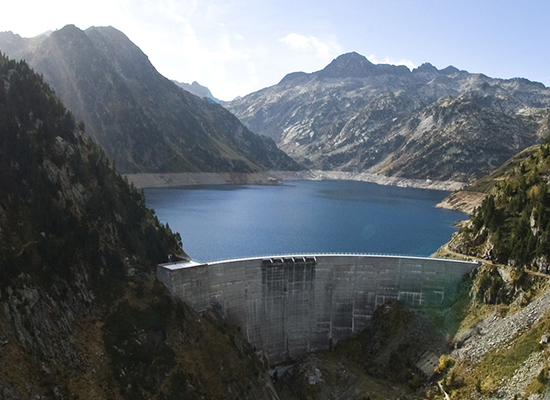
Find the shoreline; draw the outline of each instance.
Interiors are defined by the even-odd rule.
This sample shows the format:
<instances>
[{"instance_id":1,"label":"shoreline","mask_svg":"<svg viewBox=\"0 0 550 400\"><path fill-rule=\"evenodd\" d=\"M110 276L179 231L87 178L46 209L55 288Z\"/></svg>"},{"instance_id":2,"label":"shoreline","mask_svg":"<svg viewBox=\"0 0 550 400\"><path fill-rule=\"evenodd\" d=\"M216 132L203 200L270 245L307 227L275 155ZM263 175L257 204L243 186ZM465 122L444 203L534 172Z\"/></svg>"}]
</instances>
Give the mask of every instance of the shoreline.
<instances>
[{"instance_id":1,"label":"shoreline","mask_svg":"<svg viewBox=\"0 0 550 400\"><path fill-rule=\"evenodd\" d=\"M139 189L158 187L174 187L200 185L233 184L252 185L270 185L279 184L285 181L302 180L347 180L376 183L381 185L416 188L435 190L454 191L461 189L467 183L452 181L437 181L426 179L410 179L395 177L390 177L378 174L359 172L307 170L305 171L270 171L255 173L233 173L229 172L215 173L202 172L164 173L122 174Z\"/></svg>"},{"instance_id":2,"label":"shoreline","mask_svg":"<svg viewBox=\"0 0 550 400\"><path fill-rule=\"evenodd\" d=\"M435 206L438 208L449 209L463 212L469 215L473 212L475 208L479 206L485 198L487 194L477 192L461 191L457 191L452 193Z\"/></svg>"}]
</instances>

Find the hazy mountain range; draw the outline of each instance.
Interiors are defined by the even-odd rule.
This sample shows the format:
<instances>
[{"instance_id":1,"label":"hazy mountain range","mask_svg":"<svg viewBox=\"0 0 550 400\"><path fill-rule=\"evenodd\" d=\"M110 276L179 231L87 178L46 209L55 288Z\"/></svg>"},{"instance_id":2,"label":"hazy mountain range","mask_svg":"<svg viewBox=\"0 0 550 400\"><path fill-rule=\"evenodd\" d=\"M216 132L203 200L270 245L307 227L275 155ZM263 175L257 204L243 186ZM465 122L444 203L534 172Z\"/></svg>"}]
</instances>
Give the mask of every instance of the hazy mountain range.
<instances>
[{"instance_id":1,"label":"hazy mountain range","mask_svg":"<svg viewBox=\"0 0 550 400\"><path fill-rule=\"evenodd\" d=\"M522 79L503 80L490 78L481 74L471 74L451 66L440 70L427 63L411 71L406 67L371 63L364 57L356 53L348 53L337 58L321 71L310 73L297 72L289 74L277 84L228 103L227 107L253 131L272 137L285 152L311 168L331 170L382 172L386 174L414 178L449 179L463 181L483 176L525 147L537 143L548 134L548 108L550 104L550 90L541 84Z\"/></svg>"},{"instance_id":2,"label":"hazy mountain range","mask_svg":"<svg viewBox=\"0 0 550 400\"><path fill-rule=\"evenodd\" d=\"M201 85L195 81L190 84L173 80L176 85L189 92L199 97L204 98L216 103L220 103L221 101L213 96L210 90L206 87Z\"/></svg>"},{"instance_id":3,"label":"hazy mountain range","mask_svg":"<svg viewBox=\"0 0 550 400\"><path fill-rule=\"evenodd\" d=\"M86 132L96 140L116 163L118 170L122 172L182 172L186 171L233 172L251 172L269 169L297 169L297 164L276 147L272 140L249 131L230 113L220 106L192 95L158 73L143 52L121 32L111 27L97 28L93 27L83 31L69 24L61 30L28 40L10 32L0 34L0 50L14 58L23 58L51 85L64 102L86 126Z\"/></svg>"}]
</instances>

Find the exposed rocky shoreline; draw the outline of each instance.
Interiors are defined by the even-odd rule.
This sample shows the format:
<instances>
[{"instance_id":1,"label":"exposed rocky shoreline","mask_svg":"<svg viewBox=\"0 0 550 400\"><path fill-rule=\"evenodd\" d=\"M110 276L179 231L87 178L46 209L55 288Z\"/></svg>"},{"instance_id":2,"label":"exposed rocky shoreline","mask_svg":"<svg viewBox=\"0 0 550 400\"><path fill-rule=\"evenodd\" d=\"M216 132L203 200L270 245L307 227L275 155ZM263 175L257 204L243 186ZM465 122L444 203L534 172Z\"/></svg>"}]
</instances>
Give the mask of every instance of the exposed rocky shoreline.
<instances>
[{"instance_id":1,"label":"exposed rocky shoreline","mask_svg":"<svg viewBox=\"0 0 550 400\"><path fill-rule=\"evenodd\" d=\"M452 193L435 206L438 208L441 208L455 210L463 212L469 214L477 207L481 204L483 200L486 196L486 194L477 192L461 191L457 191Z\"/></svg>"},{"instance_id":2,"label":"exposed rocky shoreline","mask_svg":"<svg viewBox=\"0 0 550 400\"><path fill-rule=\"evenodd\" d=\"M390 177L379 174L332 171L307 170L303 171L271 171L256 173L208 173L204 172L194 173L168 173L164 174L150 173L125 175L137 188L156 187L173 187L195 185L222 184L255 184L262 185L277 184L284 181L301 180L350 180L377 183L383 185L429 189L436 190L455 191L461 189L466 183L453 181L437 181L417 179L409 179L397 177Z\"/></svg>"}]
</instances>

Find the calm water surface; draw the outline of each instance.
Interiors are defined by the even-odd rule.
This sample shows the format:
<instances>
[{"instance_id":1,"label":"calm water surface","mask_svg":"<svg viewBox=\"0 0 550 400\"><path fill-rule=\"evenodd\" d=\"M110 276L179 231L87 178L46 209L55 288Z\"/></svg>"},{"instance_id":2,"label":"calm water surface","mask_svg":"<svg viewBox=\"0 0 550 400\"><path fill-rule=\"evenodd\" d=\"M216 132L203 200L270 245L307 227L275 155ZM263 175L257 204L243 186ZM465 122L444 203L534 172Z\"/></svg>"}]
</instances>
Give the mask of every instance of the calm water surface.
<instances>
[{"instance_id":1,"label":"calm water surface","mask_svg":"<svg viewBox=\"0 0 550 400\"><path fill-rule=\"evenodd\" d=\"M429 256L448 240L455 229L454 222L467 218L463 213L433 208L436 204L446 196L449 192L386 186L369 183L349 181L292 181L281 185L271 186L252 186L222 185L179 188L157 188L145 189L147 205L155 210L160 222L169 223L172 230L180 232L185 250L194 260L207 261L243 257L280 254L337 252L374 253Z\"/></svg>"}]
</instances>

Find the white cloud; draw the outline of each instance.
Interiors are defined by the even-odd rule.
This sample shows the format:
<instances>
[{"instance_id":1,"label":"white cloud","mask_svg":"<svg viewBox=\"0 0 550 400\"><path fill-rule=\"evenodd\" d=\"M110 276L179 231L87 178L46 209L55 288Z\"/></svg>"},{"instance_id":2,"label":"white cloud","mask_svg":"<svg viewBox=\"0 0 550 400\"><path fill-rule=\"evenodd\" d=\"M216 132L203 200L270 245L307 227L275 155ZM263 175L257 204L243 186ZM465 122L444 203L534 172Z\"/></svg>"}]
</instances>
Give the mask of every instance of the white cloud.
<instances>
[{"instance_id":1,"label":"white cloud","mask_svg":"<svg viewBox=\"0 0 550 400\"><path fill-rule=\"evenodd\" d=\"M310 52L315 52L317 57L324 59L328 59L332 58L333 51L329 45L312 36L307 37L299 34L291 33L286 36L278 40L288 46L293 50L303 51Z\"/></svg>"},{"instance_id":2,"label":"white cloud","mask_svg":"<svg viewBox=\"0 0 550 400\"><path fill-rule=\"evenodd\" d=\"M384 58L380 60L373 54L372 54L368 57L367 57L369 61L375 64L384 64L399 65L403 65L407 67L411 70L417 67L411 60L401 59L397 61L396 60L392 58L387 56Z\"/></svg>"}]
</instances>

